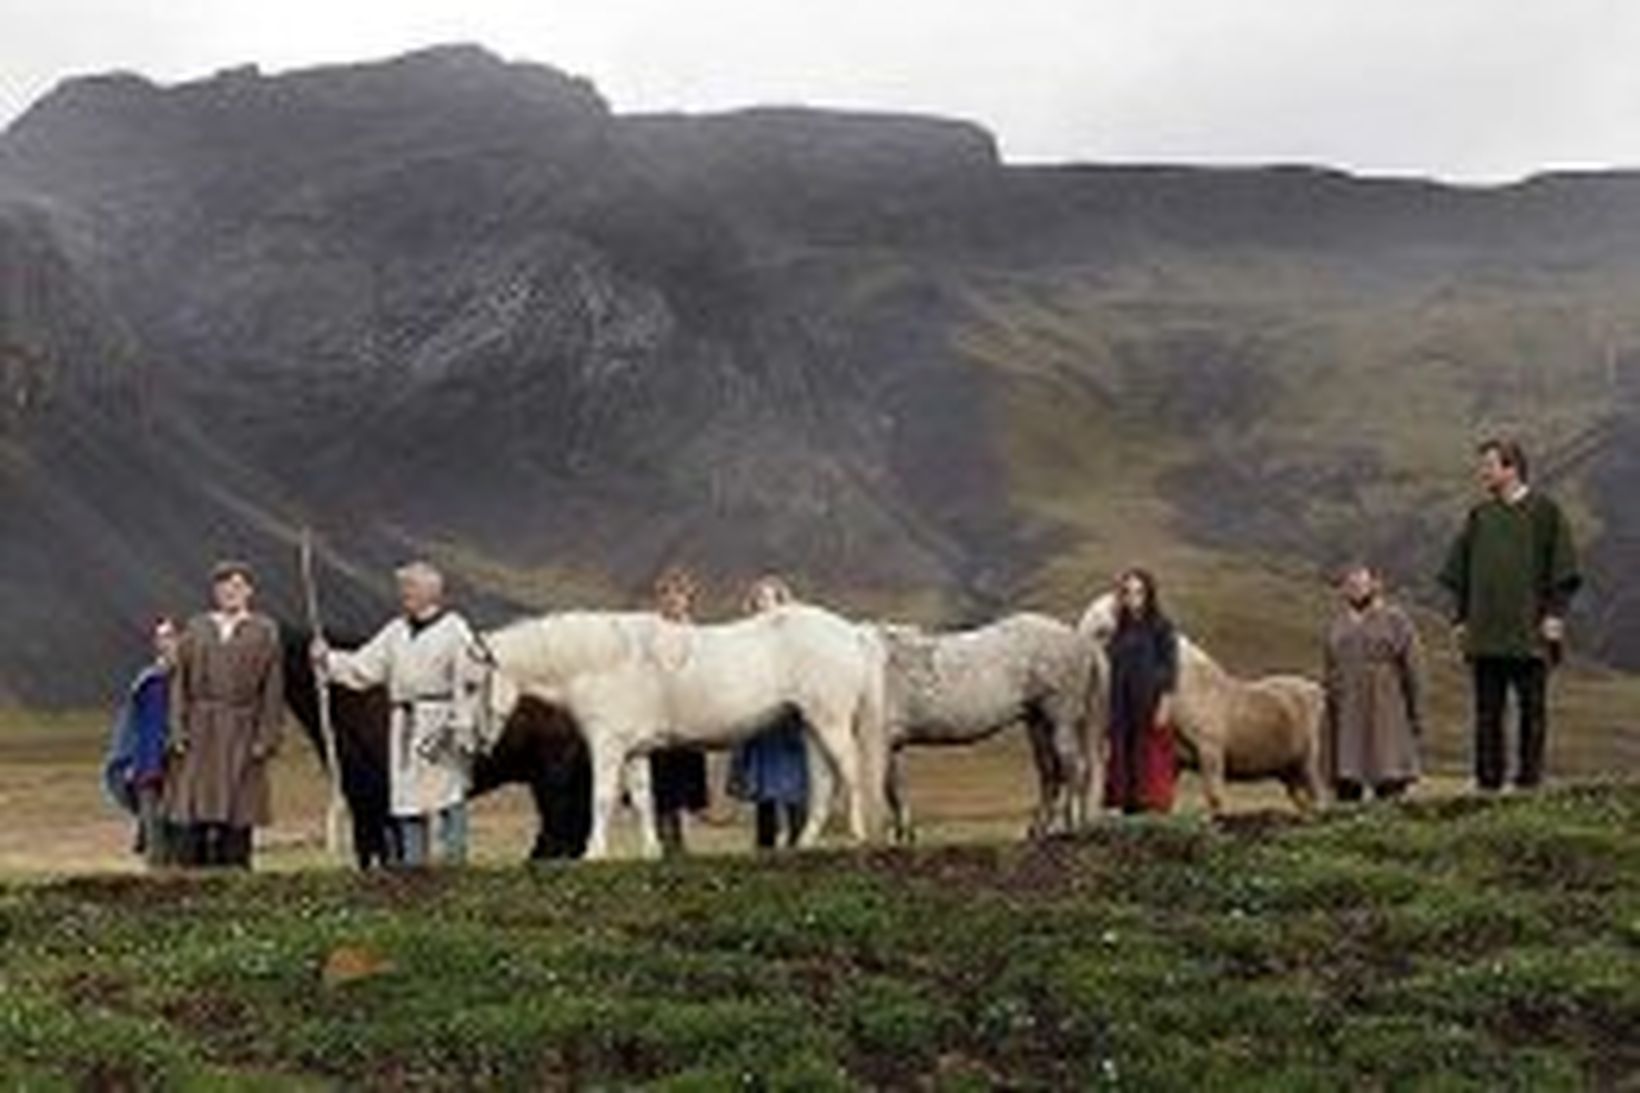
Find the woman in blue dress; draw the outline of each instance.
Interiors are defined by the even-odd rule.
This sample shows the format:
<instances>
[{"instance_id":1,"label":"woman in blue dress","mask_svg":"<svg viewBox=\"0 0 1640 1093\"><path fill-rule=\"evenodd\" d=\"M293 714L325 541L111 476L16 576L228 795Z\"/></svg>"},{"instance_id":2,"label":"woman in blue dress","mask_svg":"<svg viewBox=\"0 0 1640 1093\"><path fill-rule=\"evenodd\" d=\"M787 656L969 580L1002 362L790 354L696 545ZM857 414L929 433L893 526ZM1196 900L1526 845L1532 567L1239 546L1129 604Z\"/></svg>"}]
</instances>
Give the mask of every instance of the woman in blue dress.
<instances>
[{"instance_id":1,"label":"woman in blue dress","mask_svg":"<svg viewBox=\"0 0 1640 1093\"><path fill-rule=\"evenodd\" d=\"M795 708L784 710L774 722L735 748L731 760L727 791L731 796L754 803L756 813L756 845L761 850L774 850L784 840L786 846L795 846L806 821L809 790L804 720ZM772 611L794 600L790 587L779 577L765 576L752 585L745 604L750 613Z\"/></svg>"}]
</instances>

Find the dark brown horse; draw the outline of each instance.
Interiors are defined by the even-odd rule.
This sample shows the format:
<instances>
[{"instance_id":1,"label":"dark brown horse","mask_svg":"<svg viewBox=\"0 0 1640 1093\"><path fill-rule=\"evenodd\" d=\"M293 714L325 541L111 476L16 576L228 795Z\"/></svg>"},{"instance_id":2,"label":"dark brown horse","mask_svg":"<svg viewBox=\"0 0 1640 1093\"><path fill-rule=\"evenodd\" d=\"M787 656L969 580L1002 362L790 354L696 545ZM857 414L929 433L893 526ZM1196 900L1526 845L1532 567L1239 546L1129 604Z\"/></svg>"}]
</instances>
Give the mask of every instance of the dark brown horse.
<instances>
[{"instance_id":1,"label":"dark brown horse","mask_svg":"<svg viewBox=\"0 0 1640 1093\"><path fill-rule=\"evenodd\" d=\"M591 768L587 750L575 723L559 709L526 698L508 720L498 744L475 763L473 797L506 785L521 784L529 786L539 816L539 828L530 856L534 860L577 858L583 853L591 824ZM388 752L389 703L384 688L360 692L332 685L330 699L342 785L351 816L356 862L362 870L385 863L389 813ZM323 761L314 670L308 654L310 635L304 629L282 628L286 701ZM348 648L358 643L343 637L338 644Z\"/></svg>"}]
</instances>

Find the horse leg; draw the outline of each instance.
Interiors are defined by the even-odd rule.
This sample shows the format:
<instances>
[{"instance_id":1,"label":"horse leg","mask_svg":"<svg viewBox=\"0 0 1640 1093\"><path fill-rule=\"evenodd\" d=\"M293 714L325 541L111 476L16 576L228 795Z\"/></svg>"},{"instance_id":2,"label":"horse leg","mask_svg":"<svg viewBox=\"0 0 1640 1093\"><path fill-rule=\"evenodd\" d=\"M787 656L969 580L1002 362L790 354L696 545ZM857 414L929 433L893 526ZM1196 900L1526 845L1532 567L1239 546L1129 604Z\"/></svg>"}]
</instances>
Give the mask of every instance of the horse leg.
<instances>
[{"instance_id":1,"label":"horse leg","mask_svg":"<svg viewBox=\"0 0 1640 1093\"><path fill-rule=\"evenodd\" d=\"M1084 695L1060 693L1054 696L1043 711L1051 737L1054 783L1051 787L1044 784L1044 801L1049 800L1049 792L1053 793L1058 806L1054 809L1061 830L1067 833L1074 832L1085 826L1091 814L1093 772L1098 743L1086 712Z\"/></svg>"},{"instance_id":2,"label":"horse leg","mask_svg":"<svg viewBox=\"0 0 1640 1093\"><path fill-rule=\"evenodd\" d=\"M354 857L359 870L389 865L388 829L391 822L388 777L386 710L378 720L373 719L370 708L356 702L339 707L342 714L337 723L337 755L343 791L351 821Z\"/></svg>"},{"instance_id":3,"label":"horse leg","mask_svg":"<svg viewBox=\"0 0 1640 1093\"><path fill-rule=\"evenodd\" d=\"M362 871L385 864L386 854L386 830L387 818L385 810L362 808L351 800L349 809L353 834L353 845L356 865Z\"/></svg>"},{"instance_id":4,"label":"horse leg","mask_svg":"<svg viewBox=\"0 0 1640 1093\"><path fill-rule=\"evenodd\" d=\"M1312 812L1318 809L1325 799L1326 785L1322 771L1321 736L1321 725L1324 715L1324 701L1318 699L1308 713L1309 721L1303 765L1301 774L1304 794L1308 802L1308 809L1301 807L1302 811Z\"/></svg>"},{"instance_id":5,"label":"horse leg","mask_svg":"<svg viewBox=\"0 0 1640 1093\"><path fill-rule=\"evenodd\" d=\"M341 768L344 795L347 801L352 831L352 842L356 866L362 871L388 864L388 831L390 805L386 784L386 760L373 767L369 765L369 757L343 749L338 757ZM337 741L339 749L348 738L344 736Z\"/></svg>"},{"instance_id":6,"label":"horse leg","mask_svg":"<svg viewBox=\"0 0 1640 1093\"><path fill-rule=\"evenodd\" d=\"M569 773L556 796L558 803L555 810L554 836L561 858L576 859L585 854L592 821L592 771L590 757L583 745L577 745L568 759Z\"/></svg>"},{"instance_id":7,"label":"horse leg","mask_svg":"<svg viewBox=\"0 0 1640 1093\"><path fill-rule=\"evenodd\" d=\"M856 782L860 787L861 818L866 841L873 841L880 835L887 806L886 791L894 742L889 719L884 664L879 661L868 666L848 722L851 727L857 765Z\"/></svg>"},{"instance_id":8,"label":"horse leg","mask_svg":"<svg viewBox=\"0 0 1640 1093\"><path fill-rule=\"evenodd\" d=\"M619 796L623 758L612 748L605 746L594 746L591 753L593 795L592 826L587 845L586 856L587 860L600 860L608 857L608 832Z\"/></svg>"},{"instance_id":9,"label":"horse leg","mask_svg":"<svg viewBox=\"0 0 1640 1093\"><path fill-rule=\"evenodd\" d=\"M1098 814L1103 786L1106 742L1106 714L1108 698L1105 682L1108 676L1108 667L1104 655L1095 645L1093 659L1086 670L1086 689L1075 717L1080 763L1077 769L1074 805L1077 829L1085 828Z\"/></svg>"},{"instance_id":10,"label":"horse leg","mask_svg":"<svg viewBox=\"0 0 1640 1093\"><path fill-rule=\"evenodd\" d=\"M889 749L886 757L885 798L888 806L894 841L900 844L911 844L916 840L904 793L902 748L895 746Z\"/></svg>"},{"instance_id":11,"label":"horse leg","mask_svg":"<svg viewBox=\"0 0 1640 1093\"><path fill-rule=\"evenodd\" d=\"M835 783L829 757L817 742L811 730L805 734L805 746L809 784L809 809L798 843L799 847L807 847L816 844L822 835L829 818L835 792Z\"/></svg>"},{"instance_id":12,"label":"horse leg","mask_svg":"<svg viewBox=\"0 0 1640 1093\"><path fill-rule=\"evenodd\" d=\"M1303 775L1295 773L1287 776L1285 780L1285 788L1294 806L1301 815L1311 815L1315 810L1317 801Z\"/></svg>"},{"instance_id":13,"label":"horse leg","mask_svg":"<svg viewBox=\"0 0 1640 1093\"><path fill-rule=\"evenodd\" d=\"M538 773L528 784L537 819L537 831L528 856L528 861L544 861L554 857L553 830L553 795L551 786L547 779Z\"/></svg>"},{"instance_id":14,"label":"horse leg","mask_svg":"<svg viewBox=\"0 0 1640 1093\"><path fill-rule=\"evenodd\" d=\"M1056 811L1060 830L1068 834L1081 830L1087 819L1083 809L1086 797L1084 787L1090 779L1090 763L1083 745L1079 718L1072 714L1069 720L1059 721L1055 737L1058 742L1059 803Z\"/></svg>"},{"instance_id":15,"label":"horse leg","mask_svg":"<svg viewBox=\"0 0 1640 1093\"><path fill-rule=\"evenodd\" d=\"M1321 772L1320 757L1317 750L1313 751L1306 764L1304 776L1306 794L1312 811L1319 809L1325 800L1326 785Z\"/></svg>"},{"instance_id":16,"label":"horse leg","mask_svg":"<svg viewBox=\"0 0 1640 1093\"><path fill-rule=\"evenodd\" d=\"M1216 818L1224 813L1226 764L1222 745L1203 740L1198 743L1198 754L1205 806L1210 814Z\"/></svg>"},{"instance_id":17,"label":"horse leg","mask_svg":"<svg viewBox=\"0 0 1640 1093\"><path fill-rule=\"evenodd\" d=\"M851 834L856 842L866 842L869 837L866 797L866 789L860 778L860 759L850 719L838 717L828 711L819 716L806 712L809 723L814 729L817 739L826 752L849 798L849 818Z\"/></svg>"},{"instance_id":18,"label":"horse leg","mask_svg":"<svg viewBox=\"0 0 1640 1093\"><path fill-rule=\"evenodd\" d=\"M1306 754L1285 777L1284 784L1290 799L1301 815L1312 815L1318 808L1322 799L1322 787L1317 749L1308 748Z\"/></svg>"},{"instance_id":19,"label":"horse leg","mask_svg":"<svg viewBox=\"0 0 1640 1093\"><path fill-rule=\"evenodd\" d=\"M1043 838L1051 832L1061 778L1053 723L1042 710L1034 707L1026 711L1025 722L1026 734L1031 747L1038 784L1038 799L1028 830L1029 837L1033 839Z\"/></svg>"},{"instance_id":20,"label":"horse leg","mask_svg":"<svg viewBox=\"0 0 1640 1093\"><path fill-rule=\"evenodd\" d=\"M584 854L591 806L590 773L583 759L567 777L555 777L549 774L537 774L529 784L538 819L538 832L529 856L530 861L563 860L576 858Z\"/></svg>"},{"instance_id":21,"label":"horse leg","mask_svg":"<svg viewBox=\"0 0 1640 1093\"><path fill-rule=\"evenodd\" d=\"M1078 722L1080 760L1075 788L1076 798L1074 802L1078 827L1085 828L1099 815L1107 761L1107 737L1103 718L1085 715Z\"/></svg>"},{"instance_id":22,"label":"horse leg","mask_svg":"<svg viewBox=\"0 0 1640 1093\"><path fill-rule=\"evenodd\" d=\"M624 765L625 784L630 801L638 816L640 831L642 857L653 860L662 858L662 846L658 830L652 787L650 757L646 754L635 754L628 757Z\"/></svg>"}]
</instances>

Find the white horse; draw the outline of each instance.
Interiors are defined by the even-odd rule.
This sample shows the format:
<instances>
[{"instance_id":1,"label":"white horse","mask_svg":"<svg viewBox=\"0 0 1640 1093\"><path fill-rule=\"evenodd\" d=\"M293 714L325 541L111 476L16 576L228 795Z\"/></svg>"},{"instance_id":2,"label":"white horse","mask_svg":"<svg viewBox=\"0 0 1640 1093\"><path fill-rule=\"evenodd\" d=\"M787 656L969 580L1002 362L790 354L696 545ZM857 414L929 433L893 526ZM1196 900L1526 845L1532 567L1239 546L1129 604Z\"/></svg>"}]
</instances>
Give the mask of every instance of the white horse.
<instances>
[{"instance_id":1,"label":"white horse","mask_svg":"<svg viewBox=\"0 0 1640 1093\"><path fill-rule=\"evenodd\" d=\"M567 613L523 621L483 636L475 645L461 684L468 694L481 694L479 717L505 718L523 693L558 704L577 720L588 744L593 770L593 824L586 857L607 856L609 825L623 782L640 816L645 855L659 855L647 757L655 749L673 745L728 746L765 726L783 710L796 708L811 733L811 755L824 758L848 795L851 831L858 841L870 839L877 814L869 791L882 784L883 651L880 644L854 624L817 607L792 604L727 624L702 626L676 623L648 613ZM800 842L811 844L825 824L830 803L829 781L825 793L811 793L811 813Z\"/></svg>"},{"instance_id":2,"label":"white horse","mask_svg":"<svg viewBox=\"0 0 1640 1093\"><path fill-rule=\"evenodd\" d=\"M884 726L888 747L885 790L896 837L909 838L910 830L902 782L900 752L907 746L972 744L1014 725L1026 726L1039 777L1039 802L1031 830L1037 835L1052 829L1056 817L1067 830L1082 824L1091 809L1102 695L1094 644L1060 621L1044 615L1022 612L969 632L929 633L914 627L886 625L877 628L888 654Z\"/></svg>"},{"instance_id":3,"label":"white horse","mask_svg":"<svg viewBox=\"0 0 1640 1093\"><path fill-rule=\"evenodd\" d=\"M1223 811L1225 780L1280 779L1300 811L1311 811L1321 800L1320 740L1325 694L1318 683L1297 675L1278 675L1247 682L1234 677L1181 632L1179 641L1179 675L1174 702L1174 728L1202 774L1205 803L1214 815ZM1116 597L1108 593L1096 598L1085 611L1076 630L1098 643L1101 650L1116 628Z\"/></svg>"}]
</instances>

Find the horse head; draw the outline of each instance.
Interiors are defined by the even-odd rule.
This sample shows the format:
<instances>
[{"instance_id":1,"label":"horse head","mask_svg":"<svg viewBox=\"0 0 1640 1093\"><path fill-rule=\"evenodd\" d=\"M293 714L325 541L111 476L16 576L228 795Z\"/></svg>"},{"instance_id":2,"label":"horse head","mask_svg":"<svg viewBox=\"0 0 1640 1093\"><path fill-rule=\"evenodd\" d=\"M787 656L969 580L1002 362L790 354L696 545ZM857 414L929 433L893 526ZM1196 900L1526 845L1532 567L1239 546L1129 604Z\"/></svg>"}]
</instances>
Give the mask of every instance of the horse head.
<instances>
[{"instance_id":1,"label":"horse head","mask_svg":"<svg viewBox=\"0 0 1640 1093\"><path fill-rule=\"evenodd\" d=\"M523 620L476 637L462 658L456 681L462 701L470 705L472 722L481 739L493 740L525 696L556 706L563 706L576 679L599 674L629 663L638 655L635 643L627 632L626 617L589 612L571 612Z\"/></svg>"},{"instance_id":2,"label":"horse head","mask_svg":"<svg viewBox=\"0 0 1640 1093\"><path fill-rule=\"evenodd\" d=\"M499 739L504 727L518 705L521 695L518 686L503 669L494 649L484 635L475 635L458 660L456 672L457 701L466 708L477 740L492 744Z\"/></svg>"},{"instance_id":3,"label":"horse head","mask_svg":"<svg viewBox=\"0 0 1640 1093\"><path fill-rule=\"evenodd\" d=\"M1101 644L1106 643L1115 634L1117 623L1117 608L1115 594L1106 592L1096 597L1086 608L1076 627L1078 633Z\"/></svg>"}]
</instances>

